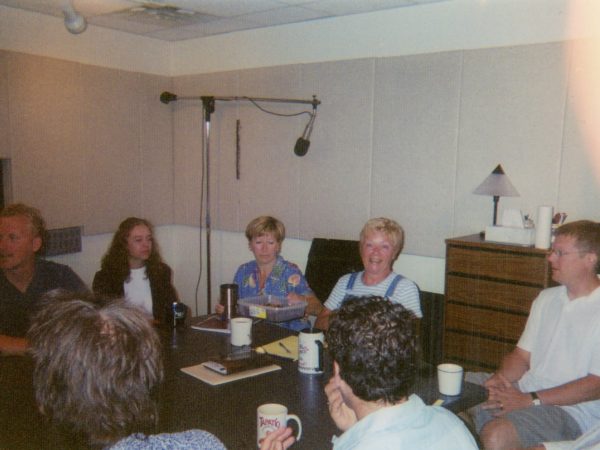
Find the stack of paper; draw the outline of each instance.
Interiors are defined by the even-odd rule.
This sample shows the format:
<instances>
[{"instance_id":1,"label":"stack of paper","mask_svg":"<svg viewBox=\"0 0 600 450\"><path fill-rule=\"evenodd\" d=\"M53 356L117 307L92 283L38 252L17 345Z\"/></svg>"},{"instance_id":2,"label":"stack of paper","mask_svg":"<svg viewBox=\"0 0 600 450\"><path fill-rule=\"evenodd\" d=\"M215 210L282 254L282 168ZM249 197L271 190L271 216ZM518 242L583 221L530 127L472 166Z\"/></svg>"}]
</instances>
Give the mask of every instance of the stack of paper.
<instances>
[{"instance_id":1,"label":"stack of paper","mask_svg":"<svg viewBox=\"0 0 600 450\"><path fill-rule=\"evenodd\" d=\"M290 359L295 361L298 360L298 336L290 336L256 348L256 352L260 353L264 353L275 356Z\"/></svg>"}]
</instances>

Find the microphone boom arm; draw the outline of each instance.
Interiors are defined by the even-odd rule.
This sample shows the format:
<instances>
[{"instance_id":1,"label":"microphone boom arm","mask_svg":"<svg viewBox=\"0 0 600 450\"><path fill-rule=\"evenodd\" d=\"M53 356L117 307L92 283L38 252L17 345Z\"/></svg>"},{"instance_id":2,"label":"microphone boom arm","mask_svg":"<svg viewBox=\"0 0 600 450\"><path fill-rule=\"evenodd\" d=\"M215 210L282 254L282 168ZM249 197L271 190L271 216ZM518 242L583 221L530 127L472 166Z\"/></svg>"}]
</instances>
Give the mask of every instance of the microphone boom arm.
<instances>
[{"instance_id":1,"label":"microphone boom arm","mask_svg":"<svg viewBox=\"0 0 600 450\"><path fill-rule=\"evenodd\" d=\"M222 97L212 96L178 96L172 93L166 91L160 94L160 102L167 104L173 101L186 100L202 100L209 97L215 101L246 101L269 102L281 103L304 104L310 104L313 106L313 110L316 111L317 106L321 104L321 101L317 99L316 95L314 95L312 100L293 99L281 98L265 98L242 96L226 96Z\"/></svg>"}]
</instances>

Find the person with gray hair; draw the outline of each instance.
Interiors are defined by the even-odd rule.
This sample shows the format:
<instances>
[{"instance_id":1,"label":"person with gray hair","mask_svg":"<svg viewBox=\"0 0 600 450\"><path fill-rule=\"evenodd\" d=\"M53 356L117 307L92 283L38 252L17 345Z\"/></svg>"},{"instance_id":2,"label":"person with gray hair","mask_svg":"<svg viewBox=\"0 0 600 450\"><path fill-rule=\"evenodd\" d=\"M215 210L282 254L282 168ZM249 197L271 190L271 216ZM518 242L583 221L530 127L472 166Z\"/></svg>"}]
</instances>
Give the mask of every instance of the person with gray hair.
<instances>
[{"instance_id":1,"label":"person with gray hair","mask_svg":"<svg viewBox=\"0 0 600 450\"><path fill-rule=\"evenodd\" d=\"M152 394L164 378L159 338L147 316L139 307L128 304L122 299L107 300L96 296L58 293L45 297L34 315L28 334L34 365L33 378L36 401L41 412L48 417L58 438L66 448L109 449L191 449L224 450L224 446L219 439L206 431L192 430L169 434L145 435L153 430L157 422L157 410Z\"/></svg>"},{"instance_id":2,"label":"person with gray hair","mask_svg":"<svg viewBox=\"0 0 600 450\"><path fill-rule=\"evenodd\" d=\"M404 230L396 221L383 217L369 219L361 230L359 248L361 259L364 267L364 271L347 274L341 277L335 285L317 318L315 326L323 330L328 328L330 314L340 307L348 298L357 296L376 295L388 298L393 302L401 304L414 313L419 320L422 316L419 291L415 283L407 278L393 271L393 265L402 250L404 242Z\"/></svg>"},{"instance_id":3,"label":"person with gray hair","mask_svg":"<svg viewBox=\"0 0 600 450\"><path fill-rule=\"evenodd\" d=\"M25 352L27 348L27 342L24 337L28 327L30 316L41 296L45 293L54 289L60 288L76 292L86 292L87 288L84 283L68 266L45 260L38 256L44 251L46 232L45 223L38 209L20 203L8 205L0 211L0 354L17 354Z\"/></svg>"}]
</instances>

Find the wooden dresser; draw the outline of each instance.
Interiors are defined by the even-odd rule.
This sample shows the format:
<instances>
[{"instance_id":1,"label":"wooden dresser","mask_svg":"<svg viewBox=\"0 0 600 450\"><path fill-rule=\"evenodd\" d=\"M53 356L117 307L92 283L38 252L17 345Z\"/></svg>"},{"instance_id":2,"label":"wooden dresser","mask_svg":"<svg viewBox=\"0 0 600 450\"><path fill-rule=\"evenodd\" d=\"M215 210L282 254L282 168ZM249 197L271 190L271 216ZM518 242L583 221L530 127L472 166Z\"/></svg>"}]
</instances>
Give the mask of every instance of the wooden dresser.
<instances>
[{"instance_id":1,"label":"wooden dresser","mask_svg":"<svg viewBox=\"0 0 600 450\"><path fill-rule=\"evenodd\" d=\"M546 258L546 251L528 247L487 242L478 234L446 240L446 279L444 312L445 327L443 341L444 362L457 362L470 370L493 370L498 367L504 355L513 349L523 330L532 302L541 290L552 285L550 266Z\"/></svg>"}]
</instances>

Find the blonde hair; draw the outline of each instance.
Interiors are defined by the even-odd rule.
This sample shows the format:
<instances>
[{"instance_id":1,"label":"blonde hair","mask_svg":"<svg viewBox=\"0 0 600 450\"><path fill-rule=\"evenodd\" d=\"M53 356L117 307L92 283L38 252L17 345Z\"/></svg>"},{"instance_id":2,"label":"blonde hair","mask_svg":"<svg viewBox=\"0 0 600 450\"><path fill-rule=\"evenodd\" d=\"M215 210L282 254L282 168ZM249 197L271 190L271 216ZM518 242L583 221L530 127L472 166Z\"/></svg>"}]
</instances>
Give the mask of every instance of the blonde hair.
<instances>
[{"instance_id":1,"label":"blonde hair","mask_svg":"<svg viewBox=\"0 0 600 450\"><path fill-rule=\"evenodd\" d=\"M261 216L252 220L246 227L245 234L249 242L256 237L264 235L268 233L272 234L278 243L281 244L285 238L285 227L283 223L274 217L268 216Z\"/></svg>"},{"instance_id":2,"label":"blonde hair","mask_svg":"<svg viewBox=\"0 0 600 450\"><path fill-rule=\"evenodd\" d=\"M394 260L399 255L403 247L404 241L404 229L395 221L387 218L382 217L378 218L373 218L367 221L360 233L360 245L363 245L367 235L376 232L382 232L390 241L394 249Z\"/></svg>"},{"instance_id":3,"label":"blonde hair","mask_svg":"<svg viewBox=\"0 0 600 450\"><path fill-rule=\"evenodd\" d=\"M0 217L26 217L30 222L31 229L34 237L39 237L43 243L40 248L36 253L44 255L47 238L46 224L39 210L36 208L20 203L15 203L5 206L0 212Z\"/></svg>"}]
</instances>

